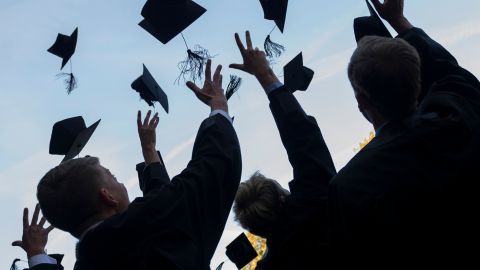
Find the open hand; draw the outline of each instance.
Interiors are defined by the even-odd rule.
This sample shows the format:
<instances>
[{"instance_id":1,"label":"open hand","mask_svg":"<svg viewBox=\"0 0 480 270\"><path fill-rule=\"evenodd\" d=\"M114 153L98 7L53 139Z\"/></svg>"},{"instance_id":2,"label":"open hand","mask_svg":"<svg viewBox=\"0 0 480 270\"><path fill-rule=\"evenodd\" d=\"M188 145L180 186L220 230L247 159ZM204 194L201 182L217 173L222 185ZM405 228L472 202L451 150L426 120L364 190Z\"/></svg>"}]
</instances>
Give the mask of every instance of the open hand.
<instances>
[{"instance_id":1,"label":"open hand","mask_svg":"<svg viewBox=\"0 0 480 270\"><path fill-rule=\"evenodd\" d=\"M48 234L55 228L51 224L48 228L42 228L45 224L46 220L44 217L41 218L39 223L37 224L38 219L40 210L39 204L37 204L30 224L28 219L28 208L25 208L23 214L23 231L22 240L13 241L12 246L16 246L20 247L26 251L28 258L40 254L44 254L46 245L48 241Z\"/></svg>"},{"instance_id":2,"label":"open hand","mask_svg":"<svg viewBox=\"0 0 480 270\"><path fill-rule=\"evenodd\" d=\"M159 117L157 112L150 120L151 113L153 113L149 110L146 115L144 120L142 121L141 111L138 111L137 118L137 124L139 136L145 161L148 164L156 162L160 162L160 159L156 151L156 128L159 122Z\"/></svg>"},{"instance_id":3,"label":"open hand","mask_svg":"<svg viewBox=\"0 0 480 270\"><path fill-rule=\"evenodd\" d=\"M246 49L239 36L237 32L235 35L235 39L243 59L243 64L232 64L228 67L235 69L241 70L245 72L249 73L255 76L260 83L264 88L269 86L278 81L278 79L271 69L268 61L266 57L265 53L257 48L254 49L249 31L246 31Z\"/></svg>"},{"instance_id":4,"label":"open hand","mask_svg":"<svg viewBox=\"0 0 480 270\"><path fill-rule=\"evenodd\" d=\"M211 62L210 58L207 62L205 73L205 80L202 90L196 84L191 81L187 82L187 87L191 89L195 94L197 98L210 107L212 111L219 109L224 111L228 113L228 106L227 101L222 85L223 76L221 74L222 65L218 65L212 79L211 72Z\"/></svg>"}]
</instances>

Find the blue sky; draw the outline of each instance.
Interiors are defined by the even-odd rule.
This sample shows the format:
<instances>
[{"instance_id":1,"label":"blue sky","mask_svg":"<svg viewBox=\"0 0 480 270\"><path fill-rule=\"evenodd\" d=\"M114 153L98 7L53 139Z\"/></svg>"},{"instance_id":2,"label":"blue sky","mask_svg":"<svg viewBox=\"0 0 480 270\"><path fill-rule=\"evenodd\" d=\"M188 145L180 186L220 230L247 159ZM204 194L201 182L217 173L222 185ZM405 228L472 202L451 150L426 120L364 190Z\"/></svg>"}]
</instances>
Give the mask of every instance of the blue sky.
<instances>
[{"instance_id":1,"label":"blue sky","mask_svg":"<svg viewBox=\"0 0 480 270\"><path fill-rule=\"evenodd\" d=\"M145 1L109 0L0 0L0 120L2 127L0 134L0 205L3 218L0 240L1 267L6 269L15 257L26 258L22 250L10 246L11 241L21 238L21 218L23 206L34 207L36 184L46 171L60 162L62 157L48 155L48 148L52 124L65 118L82 115L89 126L101 117L102 121L82 153L100 157L103 164L128 186L131 199L140 195L136 179L135 165L142 159L136 128L136 112L140 109L146 111L148 107L129 86L141 74L144 63L169 97L170 115L160 110L160 122L157 133L157 147L163 154L170 176L176 175L185 167L190 157L194 137L200 123L209 114L209 108L199 102L183 84L173 84L178 74L177 63L187 55L182 40L179 36L164 46L137 25L141 21L140 11ZM303 50L305 65L317 72L309 90L296 95L306 111L317 119L339 170L354 154L353 148L373 129L358 111L346 74L346 66L355 46L352 25L352 18L368 14L363 0L290 0L284 35L276 29L271 38L285 45L287 50L274 67L276 74L283 75L282 66ZM241 143L243 159L243 180L257 170L272 178L277 179L286 187L293 174L268 107L268 101L255 78L228 68L228 64L242 61L233 38L233 33L251 29L254 45L261 47L264 39L273 26L273 22L265 20L258 0L196 0L209 11L183 33L190 45L200 44L216 56L213 61L224 66L224 75L237 74L245 79L241 90L230 99L230 112L235 118L235 126ZM406 0L406 13L412 24L423 28L452 52L463 66L480 76L480 64L477 58L480 41L480 2L476 0L447 1L443 0ZM78 25L79 31L77 50L72 59L74 71L80 83L71 95L67 95L62 80L55 79L62 61L46 51L52 44L58 33L70 34ZM75 240L67 234L54 229L47 247L49 252L66 254L64 266L68 269L73 269ZM243 230L230 219L212 262L213 268L226 259L225 246ZM236 269L228 261L223 269Z\"/></svg>"}]
</instances>

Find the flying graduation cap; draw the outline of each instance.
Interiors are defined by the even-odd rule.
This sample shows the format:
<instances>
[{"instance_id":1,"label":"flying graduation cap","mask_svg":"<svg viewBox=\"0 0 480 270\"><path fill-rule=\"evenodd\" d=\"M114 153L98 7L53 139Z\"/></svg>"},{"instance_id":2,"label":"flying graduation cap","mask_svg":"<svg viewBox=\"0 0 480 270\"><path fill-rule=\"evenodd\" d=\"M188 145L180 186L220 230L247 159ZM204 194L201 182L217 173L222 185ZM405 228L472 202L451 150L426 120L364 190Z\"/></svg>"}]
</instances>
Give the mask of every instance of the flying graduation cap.
<instances>
[{"instance_id":1,"label":"flying graduation cap","mask_svg":"<svg viewBox=\"0 0 480 270\"><path fill-rule=\"evenodd\" d=\"M182 33L185 29L203 15L207 10L191 0L148 0L142 10L141 15L145 18L139 24L142 28L164 44L166 44L180 33L187 48L187 58L179 63L180 74L176 81L177 83L182 77L185 81L189 76L194 82L203 78L203 69L208 59L212 57L207 50L197 44L192 51L188 46L186 41Z\"/></svg>"},{"instance_id":2,"label":"flying graduation cap","mask_svg":"<svg viewBox=\"0 0 480 270\"><path fill-rule=\"evenodd\" d=\"M169 112L168 97L162 89L155 80L145 65L143 65L143 75L136 79L131 85L132 89L133 89L139 93L141 98L150 106L154 106L154 102L159 102L164 109L167 113Z\"/></svg>"},{"instance_id":3,"label":"flying graduation cap","mask_svg":"<svg viewBox=\"0 0 480 270\"><path fill-rule=\"evenodd\" d=\"M287 89L293 93L297 90L303 91L307 90L309 85L313 78L314 71L308 68L303 65L303 56L301 52L292 60L288 64L284 66L284 84Z\"/></svg>"},{"instance_id":4,"label":"flying graduation cap","mask_svg":"<svg viewBox=\"0 0 480 270\"><path fill-rule=\"evenodd\" d=\"M365 1L367 5L371 16L361 17L354 19L354 28L355 36L357 43L365 36L376 36L387 37L392 38L392 36L386 27L377 13L368 0Z\"/></svg>"},{"instance_id":5,"label":"flying graduation cap","mask_svg":"<svg viewBox=\"0 0 480 270\"><path fill-rule=\"evenodd\" d=\"M258 256L256 251L244 233L242 233L226 247L226 255L237 267L239 270L245 266Z\"/></svg>"},{"instance_id":6,"label":"flying graduation cap","mask_svg":"<svg viewBox=\"0 0 480 270\"><path fill-rule=\"evenodd\" d=\"M277 58L285 51L285 47L283 45L273 42L270 36L277 27L283 34L284 29L287 11L288 5L288 0L260 0L260 3L264 12L264 18L268 20L273 20L276 25L270 32L267 36L264 43L264 47L266 55L271 59Z\"/></svg>"},{"instance_id":7,"label":"flying graduation cap","mask_svg":"<svg viewBox=\"0 0 480 270\"><path fill-rule=\"evenodd\" d=\"M61 58L62 59L61 71L69 61L75 52L77 42L78 34L78 26L70 36L59 33L55 42L47 51ZM67 93L69 94L76 88L77 84L76 78L73 74L71 65L70 67L70 73L61 73L56 76L59 77L66 77L65 81Z\"/></svg>"},{"instance_id":8,"label":"flying graduation cap","mask_svg":"<svg viewBox=\"0 0 480 270\"><path fill-rule=\"evenodd\" d=\"M81 151L87 143L97 127L101 120L99 120L87 128L83 117L79 116L77 117L69 118L58 122L54 124L51 137L49 149L49 154L60 155L66 155L62 161L62 162L70 160L76 157Z\"/></svg>"}]
</instances>

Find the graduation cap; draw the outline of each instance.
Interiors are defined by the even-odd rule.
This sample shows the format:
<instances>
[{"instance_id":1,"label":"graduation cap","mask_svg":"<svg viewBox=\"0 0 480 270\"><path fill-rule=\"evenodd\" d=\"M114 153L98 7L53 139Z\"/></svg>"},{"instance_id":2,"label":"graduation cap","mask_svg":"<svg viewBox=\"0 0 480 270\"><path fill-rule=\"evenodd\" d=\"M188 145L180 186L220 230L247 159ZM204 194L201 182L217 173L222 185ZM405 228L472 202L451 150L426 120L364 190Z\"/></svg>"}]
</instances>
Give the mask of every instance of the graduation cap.
<instances>
[{"instance_id":1,"label":"graduation cap","mask_svg":"<svg viewBox=\"0 0 480 270\"><path fill-rule=\"evenodd\" d=\"M168 43L172 39L183 31L206 12L206 9L191 0L148 0L144 6L141 13L144 19L139 25L148 32L164 44Z\"/></svg>"},{"instance_id":2,"label":"graduation cap","mask_svg":"<svg viewBox=\"0 0 480 270\"><path fill-rule=\"evenodd\" d=\"M260 0L264 13L264 18L268 20L274 20L276 25L283 34L286 17L288 5L288 0Z\"/></svg>"},{"instance_id":3,"label":"graduation cap","mask_svg":"<svg viewBox=\"0 0 480 270\"><path fill-rule=\"evenodd\" d=\"M179 82L182 77L185 81L188 77L195 82L203 77L203 69L207 61L211 57L207 50L197 45L192 51L188 46L182 32L206 12L206 9L193 1L189 0L148 0L142 10L141 15L145 18L139 24L142 28L152 35L157 39L164 44L168 43L172 39L179 34L181 34L187 48L187 56L185 60L181 61L178 65L180 70L180 74L175 82Z\"/></svg>"},{"instance_id":4,"label":"graduation cap","mask_svg":"<svg viewBox=\"0 0 480 270\"><path fill-rule=\"evenodd\" d=\"M277 27L283 33L286 17L288 5L288 0L260 0L260 2L264 12L264 18L268 20L274 20L276 25L270 32L267 36L264 42L264 47L266 55L269 59L278 58L285 51L285 47L282 45L271 40L271 35Z\"/></svg>"},{"instance_id":5,"label":"graduation cap","mask_svg":"<svg viewBox=\"0 0 480 270\"><path fill-rule=\"evenodd\" d=\"M287 89L293 93L297 90L305 91L308 87L313 78L314 71L308 68L303 65L303 57L302 53L300 53L284 67L284 83Z\"/></svg>"},{"instance_id":6,"label":"graduation cap","mask_svg":"<svg viewBox=\"0 0 480 270\"><path fill-rule=\"evenodd\" d=\"M63 162L72 159L79 154L86 144L97 127L101 120L99 120L87 128L84 119L80 116L77 117L69 118L58 122L54 124L51 137L49 151L50 154L61 155L66 155L62 161Z\"/></svg>"},{"instance_id":7,"label":"graduation cap","mask_svg":"<svg viewBox=\"0 0 480 270\"><path fill-rule=\"evenodd\" d=\"M150 106L154 106L154 102L159 102L166 112L168 113L169 109L168 102L168 97L155 80L145 65L143 65L143 75L136 79L131 85L132 89L136 90L140 95L141 99L142 99Z\"/></svg>"},{"instance_id":8,"label":"graduation cap","mask_svg":"<svg viewBox=\"0 0 480 270\"><path fill-rule=\"evenodd\" d=\"M75 52L77 42L78 34L78 26L70 36L64 35L59 33L55 42L47 51L61 58L62 59L61 71L71 58ZM76 88L77 84L76 78L74 76L71 68L69 73L61 73L56 76L59 77L66 77L65 81L67 93L70 94L72 90Z\"/></svg>"},{"instance_id":9,"label":"graduation cap","mask_svg":"<svg viewBox=\"0 0 480 270\"><path fill-rule=\"evenodd\" d=\"M354 28L355 36L357 43L365 36L375 36L388 37L392 38L392 36L385 25L368 0L365 1L367 5L371 16L361 17L354 19Z\"/></svg>"},{"instance_id":10,"label":"graduation cap","mask_svg":"<svg viewBox=\"0 0 480 270\"><path fill-rule=\"evenodd\" d=\"M258 256L256 251L244 233L242 233L233 241L226 247L226 255L237 267L239 270L245 266Z\"/></svg>"}]
</instances>

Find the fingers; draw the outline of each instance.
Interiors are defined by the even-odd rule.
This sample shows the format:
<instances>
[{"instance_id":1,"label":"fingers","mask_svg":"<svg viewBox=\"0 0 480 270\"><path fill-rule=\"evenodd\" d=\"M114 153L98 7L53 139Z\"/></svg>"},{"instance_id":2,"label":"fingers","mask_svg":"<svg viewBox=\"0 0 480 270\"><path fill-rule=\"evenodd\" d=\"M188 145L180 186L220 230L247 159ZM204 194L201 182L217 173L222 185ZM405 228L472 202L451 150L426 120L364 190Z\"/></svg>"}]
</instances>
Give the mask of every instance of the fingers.
<instances>
[{"instance_id":1,"label":"fingers","mask_svg":"<svg viewBox=\"0 0 480 270\"><path fill-rule=\"evenodd\" d=\"M51 232L54 228L54 226L50 225L50 226L46 228L47 233Z\"/></svg>"},{"instance_id":2,"label":"fingers","mask_svg":"<svg viewBox=\"0 0 480 270\"><path fill-rule=\"evenodd\" d=\"M230 64L229 67L231 68L240 70L245 71L245 66L242 64Z\"/></svg>"},{"instance_id":3,"label":"fingers","mask_svg":"<svg viewBox=\"0 0 480 270\"><path fill-rule=\"evenodd\" d=\"M220 75L219 84L220 88L222 88L223 82L223 75Z\"/></svg>"},{"instance_id":4,"label":"fingers","mask_svg":"<svg viewBox=\"0 0 480 270\"><path fill-rule=\"evenodd\" d=\"M142 125L141 116L141 111L139 110L137 114L137 125L139 129Z\"/></svg>"},{"instance_id":5,"label":"fingers","mask_svg":"<svg viewBox=\"0 0 480 270\"><path fill-rule=\"evenodd\" d=\"M245 53L245 48L238 34L239 33L235 33L235 38L236 42L241 54L242 54L242 57Z\"/></svg>"},{"instance_id":6,"label":"fingers","mask_svg":"<svg viewBox=\"0 0 480 270\"><path fill-rule=\"evenodd\" d=\"M11 245L14 246L22 247L23 249L23 242L19 240L12 242Z\"/></svg>"},{"instance_id":7,"label":"fingers","mask_svg":"<svg viewBox=\"0 0 480 270\"><path fill-rule=\"evenodd\" d=\"M24 208L23 215L23 231L25 232L27 231L29 226L28 217L28 208Z\"/></svg>"},{"instance_id":8,"label":"fingers","mask_svg":"<svg viewBox=\"0 0 480 270\"><path fill-rule=\"evenodd\" d=\"M207 61L205 73L205 81L212 81L211 74L211 62L212 62L209 58Z\"/></svg>"},{"instance_id":9,"label":"fingers","mask_svg":"<svg viewBox=\"0 0 480 270\"><path fill-rule=\"evenodd\" d=\"M186 84L188 88L192 90L192 91L196 93L201 91L201 89L194 83L190 81L189 80Z\"/></svg>"},{"instance_id":10,"label":"fingers","mask_svg":"<svg viewBox=\"0 0 480 270\"><path fill-rule=\"evenodd\" d=\"M252 42L251 39L250 32L248 31L246 31L246 36L247 50L252 50L253 48Z\"/></svg>"},{"instance_id":11,"label":"fingers","mask_svg":"<svg viewBox=\"0 0 480 270\"><path fill-rule=\"evenodd\" d=\"M218 65L214 74L213 80L216 85L218 85L219 81L221 75L222 65Z\"/></svg>"},{"instance_id":12,"label":"fingers","mask_svg":"<svg viewBox=\"0 0 480 270\"><path fill-rule=\"evenodd\" d=\"M35 208L31 223L30 225L33 226L37 225L39 214L40 208L38 203Z\"/></svg>"},{"instance_id":13,"label":"fingers","mask_svg":"<svg viewBox=\"0 0 480 270\"><path fill-rule=\"evenodd\" d=\"M154 121L157 121L158 117L158 113L155 113L155 114L152 118L149 123L149 126L154 126L152 125L156 122Z\"/></svg>"},{"instance_id":14,"label":"fingers","mask_svg":"<svg viewBox=\"0 0 480 270\"><path fill-rule=\"evenodd\" d=\"M149 123L151 112L151 110L148 111L143 123L143 126L145 126Z\"/></svg>"},{"instance_id":15,"label":"fingers","mask_svg":"<svg viewBox=\"0 0 480 270\"><path fill-rule=\"evenodd\" d=\"M44 225L46 221L45 217L42 217L39 224L37 225L41 228L43 228Z\"/></svg>"}]
</instances>

